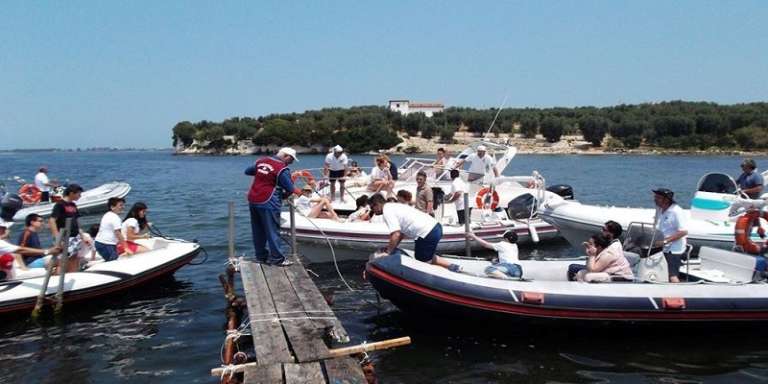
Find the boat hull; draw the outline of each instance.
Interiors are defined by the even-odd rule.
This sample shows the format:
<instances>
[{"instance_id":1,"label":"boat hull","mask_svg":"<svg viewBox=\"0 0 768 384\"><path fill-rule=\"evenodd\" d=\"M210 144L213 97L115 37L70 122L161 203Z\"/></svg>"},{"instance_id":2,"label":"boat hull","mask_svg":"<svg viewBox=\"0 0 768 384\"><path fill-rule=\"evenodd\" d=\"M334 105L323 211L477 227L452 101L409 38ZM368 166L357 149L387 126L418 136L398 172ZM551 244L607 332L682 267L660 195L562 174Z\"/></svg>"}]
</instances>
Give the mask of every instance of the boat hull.
<instances>
[{"instance_id":1,"label":"boat hull","mask_svg":"<svg viewBox=\"0 0 768 384\"><path fill-rule=\"evenodd\" d=\"M124 197L130 192L131 188L129 184L122 182L110 182L90 190L84 191L81 197L76 203L78 207L78 211L83 215L102 213L107 211L107 202L109 198L116 197ZM43 203L25 207L17 212L12 219L15 221L23 222L27 215L34 213L46 217L51 215L54 203Z\"/></svg>"}]
</instances>

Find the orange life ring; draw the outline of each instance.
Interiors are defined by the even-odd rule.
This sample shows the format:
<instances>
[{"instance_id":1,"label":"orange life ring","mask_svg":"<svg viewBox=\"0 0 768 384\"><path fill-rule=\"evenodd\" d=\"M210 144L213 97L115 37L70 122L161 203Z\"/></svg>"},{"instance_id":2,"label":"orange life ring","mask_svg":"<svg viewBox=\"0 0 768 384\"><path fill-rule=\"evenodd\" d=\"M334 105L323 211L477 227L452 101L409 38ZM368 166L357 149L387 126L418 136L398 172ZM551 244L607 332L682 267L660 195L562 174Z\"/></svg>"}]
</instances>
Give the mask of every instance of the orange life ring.
<instances>
[{"instance_id":1,"label":"orange life ring","mask_svg":"<svg viewBox=\"0 0 768 384\"><path fill-rule=\"evenodd\" d=\"M19 189L18 193L24 202L28 204L34 204L39 202L41 198L41 191L33 184L25 184Z\"/></svg>"},{"instance_id":2,"label":"orange life ring","mask_svg":"<svg viewBox=\"0 0 768 384\"><path fill-rule=\"evenodd\" d=\"M476 198L476 206L479 208L486 208L489 204L486 204L486 198L490 198L490 209L495 210L498 206L500 201L499 196L495 189L492 189L488 187L484 187L477 193ZM485 196L489 194L490 192L490 196Z\"/></svg>"},{"instance_id":3,"label":"orange life ring","mask_svg":"<svg viewBox=\"0 0 768 384\"><path fill-rule=\"evenodd\" d=\"M752 229L757 226L759 235L764 238L765 234L765 230L760 226L760 218L768 220L768 212L762 213L757 210L751 210L746 213L737 219L735 227L735 244L742 248L746 253L755 254L759 254L761 251L761 246L751 240Z\"/></svg>"},{"instance_id":4,"label":"orange life ring","mask_svg":"<svg viewBox=\"0 0 768 384\"><path fill-rule=\"evenodd\" d=\"M314 176L312 174L309 170L296 170L298 171L294 171L291 175L291 179L294 183L300 178L301 178L306 182L304 183L310 184L314 182L315 180Z\"/></svg>"}]
</instances>

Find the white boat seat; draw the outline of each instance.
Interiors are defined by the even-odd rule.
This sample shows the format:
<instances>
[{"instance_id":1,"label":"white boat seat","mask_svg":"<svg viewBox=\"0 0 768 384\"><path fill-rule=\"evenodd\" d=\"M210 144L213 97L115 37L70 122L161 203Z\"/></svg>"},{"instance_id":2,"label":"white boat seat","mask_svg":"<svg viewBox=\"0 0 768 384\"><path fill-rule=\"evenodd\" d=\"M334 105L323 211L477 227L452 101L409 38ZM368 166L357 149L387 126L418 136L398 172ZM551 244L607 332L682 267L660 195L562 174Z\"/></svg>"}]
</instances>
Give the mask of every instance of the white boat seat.
<instances>
[{"instance_id":1,"label":"white boat seat","mask_svg":"<svg viewBox=\"0 0 768 384\"><path fill-rule=\"evenodd\" d=\"M725 250L702 246L699 252L700 266L696 269L689 270L690 275L704 280L716 282L751 282L754 276L757 259L753 256Z\"/></svg>"}]
</instances>

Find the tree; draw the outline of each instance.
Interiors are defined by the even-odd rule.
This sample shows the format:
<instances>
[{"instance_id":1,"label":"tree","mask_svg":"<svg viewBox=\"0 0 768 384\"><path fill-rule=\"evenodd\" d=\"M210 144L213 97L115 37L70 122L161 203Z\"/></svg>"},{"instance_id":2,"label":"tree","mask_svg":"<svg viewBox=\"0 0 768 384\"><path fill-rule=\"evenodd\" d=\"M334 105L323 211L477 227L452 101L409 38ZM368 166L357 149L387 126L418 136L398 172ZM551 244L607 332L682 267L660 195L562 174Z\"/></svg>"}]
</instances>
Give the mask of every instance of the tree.
<instances>
[{"instance_id":1,"label":"tree","mask_svg":"<svg viewBox=\"0 0 768 384\"><path fill-rule=\"evenodd\" d=\"M440 142L448 144L453 143L453 138L456 131L453 127L449 126L445 126L439 130L440 138Z\"/></svg>"},{"instance_id":2,"label":"tree","mask_svg":"<svg viewBox=\"0 0 768 384\"><path fill-rule=\"evenodd\" d=\"M548 142L553 143L559 141L563 133L564 129L564 122L562 118L554 117L549 117L542 120L541 125L541 132Z\"/></svg>"},{"instance_id":3,"label":"tree","mask_svg":"<svg viewBox=\"0 0 768 384\"><path fill-rule=\"evenodd\" d=\"M678 137L692 134L696 126L695 121L690 118L679 116L664 116L653 119L653 126L657 136L663 137L664 136Z\"/></svg>"},{"instance_id":4,"label":"tree","mask_svg":"<svg viewBox=\"0 0 768 384\"><path fill-rule=\"evenodd\" d=\"M617 138L622 139L631 136L635 135L640 137L646 129L651 127L647 122L639 120L624 120L619 123L614 125L611 130L611 135Z\"/></svg>"},{"instance_id":5,"label":"tree","mask_svg":"<svg viewBox=\"0 0 768 384\"><path fill-rule=\"evenodd\" d=\"M187 147L192 144L195 136L196 130L195 126L189 121L183 121L176 124L173 129L173 145L176 146L178 142L181 142L183 146Z\"/></svg>"},{"instance_id":6,"label":"tree","mask_svg":"<svg viewBox=\"0 0 768 384\"><path fill-rule=\"evenodd\" d=\"M404 128L406 132L409 136L417 136L421 127L422 121L425 115L422 113L411 113L406 116L404 123Z\"/></svg>"},{"instance_id":7,"label":"tree","mask_svg":"<svg viewBox=\"0 0 768 384\"><path fill-rule=\"evenodd\" d=\"M430 139L436 134L437 130L437 126L433 120L433 118L426 118L421 121L420 130L421 137L426 139Z\"/></svg>"},{"instance_id":8,"label":"tree","mask_svg":"<svg viewBox=\"0 0 768 384\"><path fill-rule=\"evenodd\" d=\"M580 129L585 140L588 141L597 147L601 146L602 141L606 134L610 128L610 120L600 117L589 116L582 119L579 125Z\"/></svg>"},{"instance_id":9,"label":"tree","mask_svg":"<svg viewBox=\"0 0 768 384\"><path fill-rule=\"evenodd\" d=\"M527 138L535 138L538 131L538 119L528 117L521 120L521 125L520 129L523 136Z\"/></svg>"}]
</instances>

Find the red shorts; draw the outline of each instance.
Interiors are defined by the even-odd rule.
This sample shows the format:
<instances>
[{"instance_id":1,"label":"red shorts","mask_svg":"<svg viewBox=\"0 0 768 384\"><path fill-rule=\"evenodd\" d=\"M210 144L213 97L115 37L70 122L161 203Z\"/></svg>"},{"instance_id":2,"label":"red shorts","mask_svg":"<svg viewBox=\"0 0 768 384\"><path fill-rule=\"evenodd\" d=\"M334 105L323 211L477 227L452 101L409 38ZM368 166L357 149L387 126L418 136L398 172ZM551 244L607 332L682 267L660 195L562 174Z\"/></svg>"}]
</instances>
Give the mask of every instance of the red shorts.
<instances>
[{"instance_id":1,"label":"red shorts","mask_svg":"<svg viewBox=\"0 0 768 384\"><path fill-rule=\"evenodd\" d=\"M129 250L133 253L136 253L138 249L139 245L133 242L129 241L127 242L126 242L128 250ZM120 255L125 253L125 248L122 243L118 243L117 246L117 253Z\"/></svg>"}]
</instances>

